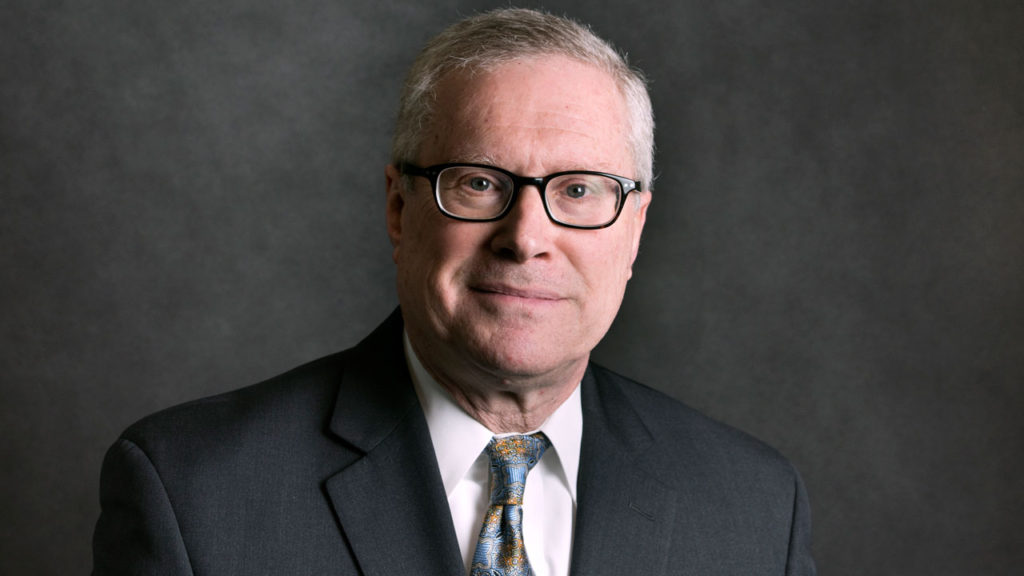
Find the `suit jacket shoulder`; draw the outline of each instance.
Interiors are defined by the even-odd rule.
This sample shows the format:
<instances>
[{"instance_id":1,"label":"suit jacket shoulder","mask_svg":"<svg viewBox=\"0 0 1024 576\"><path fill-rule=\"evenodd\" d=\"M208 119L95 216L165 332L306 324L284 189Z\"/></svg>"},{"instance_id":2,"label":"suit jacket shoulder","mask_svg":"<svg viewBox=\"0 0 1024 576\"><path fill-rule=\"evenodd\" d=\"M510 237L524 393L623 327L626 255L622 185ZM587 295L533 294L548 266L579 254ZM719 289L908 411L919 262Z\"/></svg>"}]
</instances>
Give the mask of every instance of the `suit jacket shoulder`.
<instances>
[{"instance_id":1,"label":"suit jacket shoulder","mask_svg":"<svg viewBox=\"0 0 1024 576\"><path fill-rule=\"evenodd\" d=\"M789 462L774 449L747 434L708 417L658 391L592 364L583 382L584 432L582 449L574 572L673 574L815 574L810 552L809 508L800 476ZM624 527L616 532L609 525Z\"/></svg>"},{"instance_id":2,"label":"suit jacket shoulder","mask_svg":"<svg viewBox=\"0 0 1024 576\"><path fill-rule=\"evenodd\" d=\"M108 452L101 475L101 515L94 534L94 574L354 574L415 571L415 565L438 566L440 574L462 564L427 428L401 354L401 319L395 314L355 348L320 359L253 386L176 406L143 419L127 429ZM402 537L407 545L398 554L390 542Z\"/></svg>"},{"instance_id":3,"label":"suit jacket shoulder","mask_svg":"<svg viewBox=\"0 0 1024 576\"><path fill-rule=\"evenodd\" d=\"M326 432L337 394L338 384L344 369L346 352L339 352L301 366L262 382L232 391L192 401L162 410L146 417L127 428L120 436L153 454L179 451L220 462L248 454L232 456L232 451L247 448L249 443L240 440L256 437L264 440L251 446L260 450L271 448L277 443L287 443L295 433Z\"/></svg>"},{"instance_id":4,"label":"suit jacket shoulder","mask_svg":"<svg viewBox=\"0 0 1024 576\"><path fill-rule=\"evenodd\" d=\"M673 451L692 450L700 454L706 465L728 468L734 466L760 466L792 478L793 468L787 459L773 447L745 432L711 418L664 393L594 364L592 368L596 382L603 382L605 387L616 386L644 425L656 446Z\"/></svg>"}]
</instances>

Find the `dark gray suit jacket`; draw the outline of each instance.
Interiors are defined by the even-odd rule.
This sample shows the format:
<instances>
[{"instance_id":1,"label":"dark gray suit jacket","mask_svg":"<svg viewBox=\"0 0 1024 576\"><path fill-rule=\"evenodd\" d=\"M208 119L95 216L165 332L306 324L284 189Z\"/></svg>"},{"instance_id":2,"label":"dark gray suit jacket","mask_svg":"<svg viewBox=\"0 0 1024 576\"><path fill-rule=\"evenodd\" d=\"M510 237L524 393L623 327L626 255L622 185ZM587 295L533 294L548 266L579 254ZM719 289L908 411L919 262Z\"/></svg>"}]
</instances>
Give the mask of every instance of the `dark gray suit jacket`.
<instances>
[{"instance_id":1,"label":"dark gray suit jacket","mask_svg":"<svg viewBox=\"0 0 1024 576\"><path fill-rule=\"evenodd\" d=\"M465 573L426 423L403 359L401 317L397 313L356 347L311 363L254 386L165 410L130 427L107 453L101 477L101 513L94 536L94 574L197 575L414 574L455 576ZM582 382L583 434L572 567L573 576L672 575L813 575L808 504L798 473L777 452L744 434L709 419L655 391L592 364Z\"/></svg>"}]
</instances>

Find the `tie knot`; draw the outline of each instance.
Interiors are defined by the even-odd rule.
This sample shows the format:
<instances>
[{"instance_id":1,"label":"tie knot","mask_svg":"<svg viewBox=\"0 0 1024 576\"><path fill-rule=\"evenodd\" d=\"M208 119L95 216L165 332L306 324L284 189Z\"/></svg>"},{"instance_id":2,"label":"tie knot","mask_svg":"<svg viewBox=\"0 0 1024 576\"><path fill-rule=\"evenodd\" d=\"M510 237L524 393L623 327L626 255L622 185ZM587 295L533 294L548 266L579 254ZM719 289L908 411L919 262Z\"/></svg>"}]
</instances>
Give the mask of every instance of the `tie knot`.
<instances>
[{"instance_id":1,"label":"tie knot","mask_svg":"<svg viewBox=\"0 0 1024 576\"><path fill-rule=\"evenodd\" d=\"M527 474L539 460L551 442L541 433L530 435L515 435L492 439L486 449L490 460L491 490L491 505L521 505L524 491Z\"/></svg>"}]
</instances>

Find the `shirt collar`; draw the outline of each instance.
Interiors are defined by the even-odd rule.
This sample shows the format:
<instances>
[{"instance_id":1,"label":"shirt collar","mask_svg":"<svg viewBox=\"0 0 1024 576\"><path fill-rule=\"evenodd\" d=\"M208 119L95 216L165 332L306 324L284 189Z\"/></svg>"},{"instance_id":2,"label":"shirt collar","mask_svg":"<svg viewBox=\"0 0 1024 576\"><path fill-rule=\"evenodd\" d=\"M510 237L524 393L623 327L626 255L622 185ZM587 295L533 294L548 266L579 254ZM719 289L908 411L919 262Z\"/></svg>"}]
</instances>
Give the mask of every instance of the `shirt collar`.
<instances>
[{"instance_id":1,"label":"shirt collar","mask_svg":"<svg viewBox=\"0 0 1024 576\"><path fill-rule=\"evenodd\" d=\"M405 356L415 388L425 415L446 494L450 495L457 485L467 474L494 434L457 405L448 392L438 384L421 363L405 334L404 339ZM554 453L564 481L572 499L576 501L576 490L582 430L582 410L579 384L574 391L538 429L546 435L552 444L548 450Z\"/></svg>"}]
</instances>

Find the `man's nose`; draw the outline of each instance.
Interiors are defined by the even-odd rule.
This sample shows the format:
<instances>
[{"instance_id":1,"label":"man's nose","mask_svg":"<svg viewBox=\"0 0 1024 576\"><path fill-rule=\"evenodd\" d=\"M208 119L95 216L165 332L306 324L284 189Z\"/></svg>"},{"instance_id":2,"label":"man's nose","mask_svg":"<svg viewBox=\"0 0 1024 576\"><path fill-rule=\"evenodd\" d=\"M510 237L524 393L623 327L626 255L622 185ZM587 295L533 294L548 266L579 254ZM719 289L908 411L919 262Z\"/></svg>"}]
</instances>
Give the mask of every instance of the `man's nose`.
<instances>
[{"instance_id":1,"label":"man's nose","mask_svg":"<svg viewBox=\"0 0 1024 576\"><path fill-rule=\"evenodd\" d=\"M492 241L492 249L497 253L504 253L521 262L548 254L551 240L559 227L548 218L539 188L534 185L524 185L519 191L512 206L503 219L498 222L498 229Z\"/></svg>"}]
</instances>

